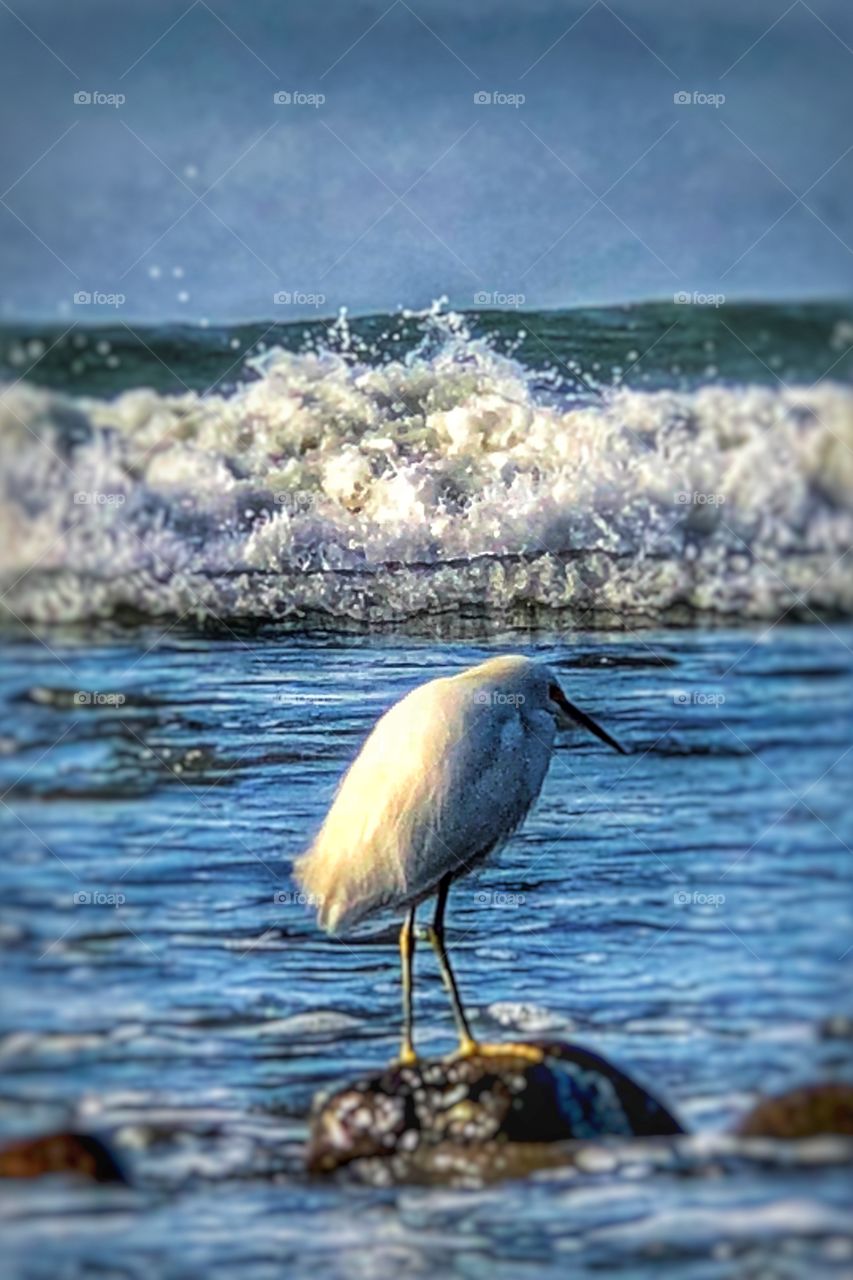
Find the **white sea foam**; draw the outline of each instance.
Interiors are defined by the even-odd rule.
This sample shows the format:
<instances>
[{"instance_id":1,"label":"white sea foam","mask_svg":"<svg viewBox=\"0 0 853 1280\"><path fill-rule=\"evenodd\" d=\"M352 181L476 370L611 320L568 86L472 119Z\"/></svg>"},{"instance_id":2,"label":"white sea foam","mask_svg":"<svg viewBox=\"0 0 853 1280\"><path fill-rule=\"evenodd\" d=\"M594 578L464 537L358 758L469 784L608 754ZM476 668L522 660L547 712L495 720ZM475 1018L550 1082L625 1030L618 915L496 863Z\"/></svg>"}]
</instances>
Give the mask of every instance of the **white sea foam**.
<instances>
[{"instance_id":1,"label":"white sea foam","mask_svg":"<svg viewBox=\"0 0 853 1280\"><path fill-rule=\"evenodd\" d=\"M111 401L72 397L21 383L6 389L1 406L4 499L0 513L0 585L7 607L28 620L56 621L113 615L117 610L294 620L322 614L338 621L380 622L461 612L506 616L567 609L582 617L594 609L607 621L705 611L773 618L803 601L815 609L853 611L853 573L843 555L853 542L853 392L836 383L784 388L710 385L689 392L612 389L583 404L536 393L528 371L447 317L441 335L404 360L371 365L347 351L295 354L276 348L254 361L251 376L229 395L163 395L147 388L128 391Z\"/></svg>"}]
</instances>

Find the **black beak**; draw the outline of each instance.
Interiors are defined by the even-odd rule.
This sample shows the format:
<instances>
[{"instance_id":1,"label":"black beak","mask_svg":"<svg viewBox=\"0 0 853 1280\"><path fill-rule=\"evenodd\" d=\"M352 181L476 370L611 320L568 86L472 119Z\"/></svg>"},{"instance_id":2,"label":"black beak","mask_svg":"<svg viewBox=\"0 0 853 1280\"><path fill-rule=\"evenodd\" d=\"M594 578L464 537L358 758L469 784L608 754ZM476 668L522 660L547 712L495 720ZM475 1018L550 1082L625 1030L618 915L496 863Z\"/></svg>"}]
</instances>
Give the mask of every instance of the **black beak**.
<instances>
[{"instance_id":1,"label":"black beak","mask_svg":"<svg viewBox=\"0 0 853 1280\"><path fill-rule=\"evenodd\" d=\"M618 742L589 716L568 700L559 685L553 684L549 690L551 698L560 708L568 719L585 729L614 750L622 754L629 754Z\"/></svg>"}]
</instances>

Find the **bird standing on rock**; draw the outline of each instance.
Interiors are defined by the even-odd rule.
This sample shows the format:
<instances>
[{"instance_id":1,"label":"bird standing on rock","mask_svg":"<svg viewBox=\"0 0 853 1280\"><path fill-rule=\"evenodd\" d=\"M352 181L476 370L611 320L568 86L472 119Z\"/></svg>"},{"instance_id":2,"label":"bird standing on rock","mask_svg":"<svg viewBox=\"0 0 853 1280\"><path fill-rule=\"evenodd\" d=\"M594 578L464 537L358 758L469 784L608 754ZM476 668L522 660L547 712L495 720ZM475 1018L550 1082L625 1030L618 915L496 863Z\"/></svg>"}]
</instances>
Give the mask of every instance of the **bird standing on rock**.
<instances>
[{"instance_id":1,"label":"bird standing on rock","mask_svg":"<svg viewBox=\"0 0 853 1280\"><path fill-rule=\"evenodd\" d=\"M436 894L435 916L427 931L451 1000L463 1056L484 1051L472 1036L444 943L444 916L450 885L503 845L521 825L539 793L549 766L557 731L583 727L619 753L625 750L602 728L568 700L551 668L519 655L496 657L453 676L432 680L412 690L381 717L348 770L313 845L296 863L295 874L303 890L319 903L318 923L330 933L340 933L384 909L405 913L400 935L403 995L403 1030L400 1062L407 1065L417 1061L412 1038L412 971L415 943L415 914L418 904Z\"/></svg>"}]
</instances>

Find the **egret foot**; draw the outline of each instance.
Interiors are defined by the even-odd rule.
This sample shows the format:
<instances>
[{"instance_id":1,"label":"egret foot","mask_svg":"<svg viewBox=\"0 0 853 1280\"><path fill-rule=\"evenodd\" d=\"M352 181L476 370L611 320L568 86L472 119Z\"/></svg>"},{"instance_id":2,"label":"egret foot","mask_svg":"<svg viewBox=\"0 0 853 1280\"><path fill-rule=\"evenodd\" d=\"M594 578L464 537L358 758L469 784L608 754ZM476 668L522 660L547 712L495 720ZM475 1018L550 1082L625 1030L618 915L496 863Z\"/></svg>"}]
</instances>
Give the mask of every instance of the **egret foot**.
<instances>
[{"instance_id":1,"label":"egret foot","mask_svg":"<svg viewBox=\"0 0 853 1280\"><path fill-rule=\"evenodd\" d=\"M539 1063L543 1061L546 1055L542 1049L535 1045L517 1042L497 1043L483 1043L470 1038L463 1038L458 1048L447 1059L452 1061L479 1056L484 1058L493 1057L519 1057L533 1063Z\"/></svg>"},{"instance_id":2,"label":"egret foot","mask_svg":"<svg viewBox=\"0 0 853 1280\"><path fill-rule=\"evenodd\" d=\"M543 1061L546 1055L542 1049L535 1045L519 1042L506 1042L508 1043L478 1044L477 1049L482 1056L487 1057L515 1056L524 1058L531 1062L538 1063Z\"/></svg>"},{"instance_id":3,"label":"egret foot","mask_svg":"<svg viewBox=\"0 0 853 1280\"><path fill-rule=\"evenodd\" d=\"M404 1042L401 1046L400 1053L397 1059L393 1061L392 1065L403 1067L410 1067L417 1064L418 1060L418 1056L412 1045Z\"/></svg>"},{"instance_id":4,"label":"egret foot","mask_svg":"<svg viewBox=\"0 0 853 1280\"><path fill-rule=\"evenodd\" d=\"M459 1059L469 1058L482 1053L482 1048L481 1044L470 1036L461 1036L458 1048L449 1055L447 1060L451 1061Z\"/></svg>"}]
</instances>

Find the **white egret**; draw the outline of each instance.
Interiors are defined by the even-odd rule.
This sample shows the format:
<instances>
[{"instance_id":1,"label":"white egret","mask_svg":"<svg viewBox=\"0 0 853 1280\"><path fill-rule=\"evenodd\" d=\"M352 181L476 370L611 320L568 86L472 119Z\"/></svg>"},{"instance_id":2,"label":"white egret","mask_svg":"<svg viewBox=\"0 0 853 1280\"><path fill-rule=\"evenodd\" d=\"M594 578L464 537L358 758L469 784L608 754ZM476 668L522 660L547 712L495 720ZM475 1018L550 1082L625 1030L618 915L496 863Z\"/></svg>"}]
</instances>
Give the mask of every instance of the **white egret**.
<instances>
[{"instance_id":1,"label":"white egret","mask_svg":"<svg viewBox=\"0 0 853 1280\"><path fill-rule=\"evenodd\" d=\"M443 920L450 885L502 845L519 828L540 791L551 759L556 732L581 726L617 751L624 751L615 740L566 697L553 671L522 656L501 656L447 678L434 679L412 690L381 717L347 772L313 845L296 863L296 876L303 889L319 904L318 921L329 933L340 933L382 909L405 913L400 935L403 995L402 1063L413 1063L412 970L415 941L415 910L419 903L436 894L435 921L427 931L451 1000L463 1055L481 1050L472 1036L445 948Z\"/></svg>"}]
</instances>

